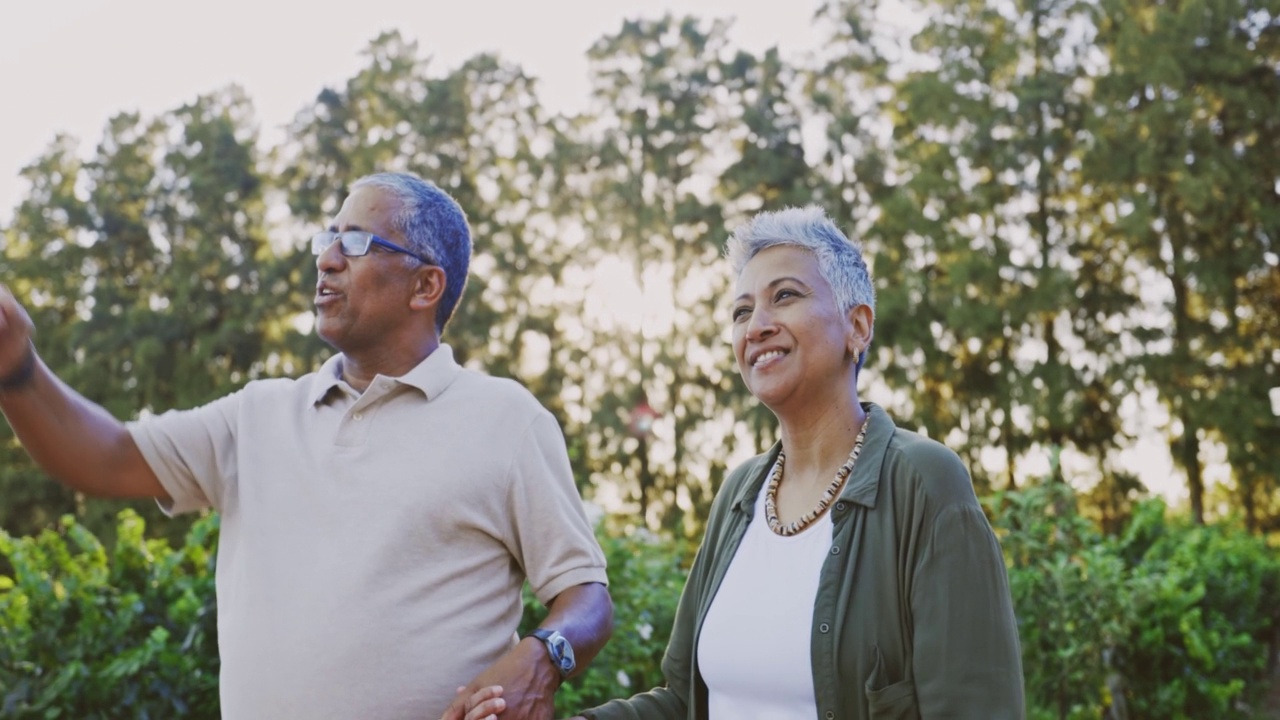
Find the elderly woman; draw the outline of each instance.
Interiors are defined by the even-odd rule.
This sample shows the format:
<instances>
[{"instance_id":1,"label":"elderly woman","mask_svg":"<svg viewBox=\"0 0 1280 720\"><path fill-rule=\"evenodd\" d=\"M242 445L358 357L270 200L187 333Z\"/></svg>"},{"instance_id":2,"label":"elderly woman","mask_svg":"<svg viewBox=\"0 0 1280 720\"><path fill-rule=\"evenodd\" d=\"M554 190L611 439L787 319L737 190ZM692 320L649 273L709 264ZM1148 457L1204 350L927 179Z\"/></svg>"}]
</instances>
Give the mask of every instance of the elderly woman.
<instances>
[{"instance_id":1,"label":"elderly woman","mask_svg":"<svg viewBox=\"0 0 1280 720\"><path fill-rule=\"evenodd\" d=\"M857 378L874 334L874 289L860 250L816 207L759 214L730 238L727 254L738 280L731 307L734 355L747 388L778 417L781 442L733 471L717 494L701 546L684 590L663 664L665 686L583 712L583 716L600 720L662 718L671 720L961 718L992 720L1024 717L1023 682L1016 625L1000 547L977 500L967 470L956 454L937 442L898 427L881 406L859 400ZM492 698L474 707L476 719L502 706Z\"/></svg>"}]
</instances>

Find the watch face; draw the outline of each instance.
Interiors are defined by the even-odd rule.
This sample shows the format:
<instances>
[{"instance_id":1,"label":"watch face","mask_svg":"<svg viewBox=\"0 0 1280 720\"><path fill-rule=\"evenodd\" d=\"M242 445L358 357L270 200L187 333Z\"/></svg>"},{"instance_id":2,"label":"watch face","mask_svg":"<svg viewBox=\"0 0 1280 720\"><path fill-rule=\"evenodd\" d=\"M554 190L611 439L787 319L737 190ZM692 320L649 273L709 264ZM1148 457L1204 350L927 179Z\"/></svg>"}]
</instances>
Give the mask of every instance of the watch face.
<instances>
[{"instance_id":1,"label":"watch face","mask_svg":"<svg viewBox=\"0 0 1280 720\"><path fill-rule=\"evenodd\" d=\"M552 660L563 676L566 676L574 670L576 665L572 647L568 641L558 632L538 629L531 634L543 641L550 655Z\"/></svg>"},{"instance_id":2,"label":"watch face","mask_svg":"<svg viewBox=\"0 0 1280 720\"><path fill-rule=\"evenodd\" d=\"M550 643L553 647L552 657L562 672L566 674L572 671L575 666L575 662L571 647L565 638L557 633L551 638Z\"/></svg>"}]
</instances>

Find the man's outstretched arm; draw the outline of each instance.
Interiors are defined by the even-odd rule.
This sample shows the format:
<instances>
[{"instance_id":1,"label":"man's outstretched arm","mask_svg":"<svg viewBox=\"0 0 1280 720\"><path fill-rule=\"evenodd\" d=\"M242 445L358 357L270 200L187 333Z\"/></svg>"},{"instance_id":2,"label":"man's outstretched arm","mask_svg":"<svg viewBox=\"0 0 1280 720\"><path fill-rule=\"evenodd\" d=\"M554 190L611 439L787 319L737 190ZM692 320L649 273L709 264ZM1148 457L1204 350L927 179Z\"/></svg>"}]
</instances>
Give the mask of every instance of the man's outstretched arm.
<instances>
[{"instance_id":1,"label":"man's outstretched arm","mask_svg":"<svg viewBox=\"0 0 1280 720\"><path fill-rule=\"evenodd\" d=\"M27 313L6 287L0 284L0 409L29 454L53 478L74 489L94 496L169 498L167 493L143 456L126 427L103 408L81 396L56 377L39 358L32 341L33 325Z\"/></svg>"}]
</instances>

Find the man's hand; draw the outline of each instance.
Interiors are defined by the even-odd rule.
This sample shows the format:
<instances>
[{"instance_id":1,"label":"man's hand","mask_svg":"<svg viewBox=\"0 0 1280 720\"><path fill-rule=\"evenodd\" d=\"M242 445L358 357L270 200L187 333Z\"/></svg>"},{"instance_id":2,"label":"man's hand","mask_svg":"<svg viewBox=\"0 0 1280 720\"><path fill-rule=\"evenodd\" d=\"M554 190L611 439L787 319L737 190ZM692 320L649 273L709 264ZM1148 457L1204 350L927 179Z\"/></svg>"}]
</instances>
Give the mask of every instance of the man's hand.
<instances>
[{"instance_id":1,"label":"man's hand","mask_svg":"<svg viewBox=\"0 0 1280 720\"><path fill-rule=\"evenodd\" d=\"M24 363L28 361L28 354L32 351L30 345L33 329L33 324L28 314L6 286L0 285L0 378L7 378L19 371Z\"/></svg>"},{"instance_id":2,"label":"man's hand","mask_svg":"<svg viewBox=\"0 0 1280 720\"><path fill-rule=\"evenodd\" d=\"M559 672L553 665L546 648L537 638L525 638L463 689L442 716L442 720L482 720L497 713L492 709L501 703L502 720L554 720L554 694L561 682Z\"/></svg>"}]
</instances>

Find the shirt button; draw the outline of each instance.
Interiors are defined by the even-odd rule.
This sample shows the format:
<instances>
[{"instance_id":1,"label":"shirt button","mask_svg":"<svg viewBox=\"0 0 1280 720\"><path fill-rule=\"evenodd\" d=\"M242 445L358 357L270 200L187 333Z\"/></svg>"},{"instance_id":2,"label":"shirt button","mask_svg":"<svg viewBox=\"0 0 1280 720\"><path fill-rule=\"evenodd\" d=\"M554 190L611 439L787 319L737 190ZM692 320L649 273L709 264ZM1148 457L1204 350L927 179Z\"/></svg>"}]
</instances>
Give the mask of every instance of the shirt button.
<instances>
[{"instance_id":1,"label":"shirt button","mask_svg":"<svg viewBox=\"0 0 1280 720\"><path fill-rule=\"evenodd\" d=\"M829 710L826 712L824 716L826 720L833 720L835 716L834 712Z\"/></svg>"},{"instance_id":2,"label":"shirt button","mask_svg":"<svg viewBox=\"0 0 1280 720\"><path fill-rule=\"evenodd\" d=\"M840 554L840 550L839 546L832 546L831 550L831 554L834 555L838 555Z\"/></svg>"},{"instance_id":3,"label":"shirt button","mask_svg":"<svg viewBox=\"0 0 1280 720\"><path fill-rule=\"evenodd\" d=\"M363 414L359 413L357 413L353 415L353 419L357 421L361 421L363 418Z\"/></svg>"},{"instance_id":4,"label":"shirt button","mask_svg":"<svg viewBox=\"0 0 1280 720\"><path fill-rule=\"evenodd\" d=\"M834 509L837 511L844 511L848 505L843 501L839 501L841 502L837 502Z\"/></svg>"},{"instance_id":5,"label":"shirt button","mask_svg":"<svg viewBox=\"0 0 1280 720\"><path fill-rule=\"evenodd\" d=\"M826 623L822 623L819 627L819 631L824 634L829 632L830 626Z\"/></svg>"}]
</instances>

